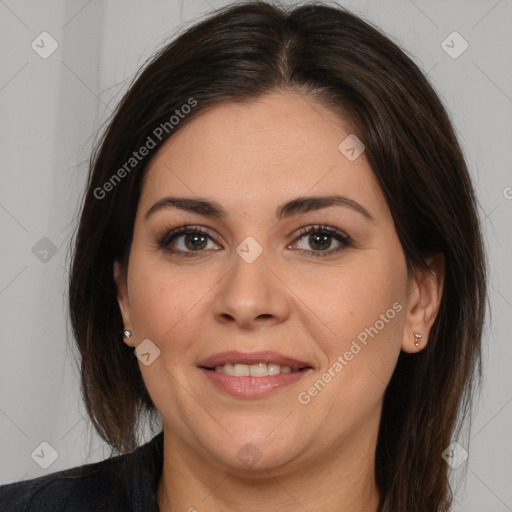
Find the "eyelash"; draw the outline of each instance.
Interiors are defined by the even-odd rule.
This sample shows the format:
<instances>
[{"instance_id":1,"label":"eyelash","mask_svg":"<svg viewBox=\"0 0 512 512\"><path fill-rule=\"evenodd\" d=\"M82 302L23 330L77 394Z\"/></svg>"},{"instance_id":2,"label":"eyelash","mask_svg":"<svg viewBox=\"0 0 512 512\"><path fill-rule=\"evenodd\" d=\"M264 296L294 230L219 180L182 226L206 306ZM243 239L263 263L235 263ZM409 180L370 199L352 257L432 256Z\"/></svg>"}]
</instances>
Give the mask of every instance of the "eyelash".
<instances>
[{"instance_id":1,"label":"eyelash","mask_svg":"<svg viewBox=\"0 0 512 512\"><path fill-rule=\"evenodd\" d=\"M353 245L351 238L333 227L324 225L313 225L301 229L297 237L294 242L299 240L304 236L310 234L327 234L334 238L341 243L340 247L334 250L324 251L310 251L299 249L297 251L302 254L312 257L326 257L339 252ZM169 232L166 228L164 236L158 237L158 248L163 249L174 254L179 254L188 257L200 257L204 251L186 251L170 249L169 244L181 235L192 234L200 234L205 235L211 239L216 243L209 231L197 226L192 226L188 225L173 229Z\"/></svg>"}]
</instances>

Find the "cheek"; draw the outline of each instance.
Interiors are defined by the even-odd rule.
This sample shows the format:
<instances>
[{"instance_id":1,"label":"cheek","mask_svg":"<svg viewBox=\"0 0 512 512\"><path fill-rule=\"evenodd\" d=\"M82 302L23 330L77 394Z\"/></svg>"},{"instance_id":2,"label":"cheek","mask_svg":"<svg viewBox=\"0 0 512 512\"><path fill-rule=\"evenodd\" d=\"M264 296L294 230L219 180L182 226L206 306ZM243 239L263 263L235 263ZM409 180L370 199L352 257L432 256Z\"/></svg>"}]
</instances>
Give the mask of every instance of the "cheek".
<instances>
[{"instance_id":1,"label":"cheek","mask_svg":"<svg viewBox=\"0 0 512 512\"><path fill-rule=\"evenodd\" d=\"M190 282L179 278L179 273L170 273L169 268L155 258L151 259L143 255L135 253L129 269L128 287L130 298L130 308L133 327L143 336L160 340L166 331L171 330L190 308L188 304L192 297L191 291L194 287Z\"/></svg>"},{"instance_id":2,"label":"cheek","mask_svg":"<svg viewBox=\"0 0 512 512\"><path fill-rule=\"evenodd\" d=\"M177 360L174 356L179 352L183 358L187 352L195 349L190 340L194 338L194 332L199 332L206 319L205 309L216 290L215 285L219 278L204 266L178 268L159 254L142 250L134 253L133 259L130 263L128 284L130 296L130 308L132 325L139 339L149 338L159 347L163 355L168 355L166 364L174 366Z\"/></svg>"},{"instance_id":3,"label":"cheek","mask_svg":"<svg viewBox=\"0 0 512 512\"><path fill-rule=\"evenodd\" d=\"M395 319L399 309L404 309L404 295L406 273L398 261L375 255L375 257L365 258L343 267L338 271L322 278L323 285L319 287L319 281L305 281L302 294L311 306L332 330L340 340L353 337L378 322L377 328L383 332L383 320L387 330L392 324L400 324L391 320ZM393 309L394 302L399 304ZM380 320L383 314L385 319Z\"/></svg>"},{"instance_id":4,"label":"cheek","mask_svg":"<svg viewBox=\"0 0 512 512\"><path fill-rule=\"evenodd\" d=\"M405 307L405 288L407 277L405 262L400 251L376 251L353 259L341 268L323 279L324 287L313 286L313 282L305 281L301 295L307 298L307 303L323 322L322 336L316 338L326 358L326 364L338 375L344 374L341 378L335 379L340 386L354 385L354 396L361 396L362 391L381 392L383 383L387 384L395 366L401 347ZM339 364L333 369L336 360Z\"/></svg>"}]
</instances>

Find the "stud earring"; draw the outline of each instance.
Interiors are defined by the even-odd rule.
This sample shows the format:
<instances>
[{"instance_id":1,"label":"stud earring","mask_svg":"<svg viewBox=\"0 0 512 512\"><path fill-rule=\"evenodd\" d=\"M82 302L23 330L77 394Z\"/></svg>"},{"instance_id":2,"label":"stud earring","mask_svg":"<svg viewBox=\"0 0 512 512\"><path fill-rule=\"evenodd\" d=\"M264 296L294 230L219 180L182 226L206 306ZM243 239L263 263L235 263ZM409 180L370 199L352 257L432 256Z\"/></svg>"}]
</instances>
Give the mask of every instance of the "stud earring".
<instances>
[{"instance_id":1,"label":"stud earring","mask_svg":"<svg viewBox=\"0 0 512 512\"><path fill-rule=\"evenodd\" d=\"M128 339L132 336L132 332L129 330L124 330L123 333L124 337Z\"/></svg>"},{"instance_id":2,"label":"stud earring","mask_svg":"<svg viewBox=\"0 0 512 512\"><path fill-rule=\"evenodd\" d=\"M415 346L418 348L420 345L420 339L422 338L422 334L418 332L414 331L415 341Z\"/></svg>"}]
</instances>

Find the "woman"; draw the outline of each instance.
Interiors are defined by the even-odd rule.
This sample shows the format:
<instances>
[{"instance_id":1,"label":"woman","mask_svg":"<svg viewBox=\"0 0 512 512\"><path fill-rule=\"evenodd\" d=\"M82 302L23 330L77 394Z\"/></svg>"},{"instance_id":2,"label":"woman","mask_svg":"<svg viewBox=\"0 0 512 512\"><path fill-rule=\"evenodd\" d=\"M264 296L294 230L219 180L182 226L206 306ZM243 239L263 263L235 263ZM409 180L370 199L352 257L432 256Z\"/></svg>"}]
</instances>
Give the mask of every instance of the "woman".
<instances>
[{"instance_id":1,"label":"woman","mask_svg":"<svg viewBox=\"0 0 512 512\"><path fill-rule=\"evenodd\" d=\"M351 512L446 511L452 506L446 451L468 413L480 367L480 347L486 295L486 268L474 193L464 158L444 106L420 70L398 47L374 27L340 7L316 3L288 9L257 1L236 4L213 13L162 49L140 73L121 102L91 160L91 169L74 248L69 290L71 320L80 354L83 397L95 429L117 454L110 459L0 488L1 510L232 511L314 510ZM142 421L162 419L163 431L141 447L139 434Z\"/></svg>"}]
</instances>

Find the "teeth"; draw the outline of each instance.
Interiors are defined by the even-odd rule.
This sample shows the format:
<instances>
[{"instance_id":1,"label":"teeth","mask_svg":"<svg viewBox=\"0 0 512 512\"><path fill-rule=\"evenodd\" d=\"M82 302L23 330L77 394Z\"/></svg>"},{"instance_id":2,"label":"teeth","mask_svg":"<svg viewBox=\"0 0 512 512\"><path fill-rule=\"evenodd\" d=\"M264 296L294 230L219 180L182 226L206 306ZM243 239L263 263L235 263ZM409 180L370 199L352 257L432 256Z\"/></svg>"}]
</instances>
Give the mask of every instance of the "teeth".
<instances>
[{"instance_id":1,"label":"teeth","mask_svg":"<svg viewBox=\"0 0 512 512\"><path fill-rule=\"evenodd\" d=\"M250 371L248 366L243 364L235 364L234 366L234 370L233 374L238 377L250 376Z\"/></svg>"},{"instance_id":2,"label":"teeth","mask_svg":"<svg viewBox=\"0 0 512 512\"><path fill-rule=\"evenodd\" d=\"M277 375L281 373L291 373L292 369L286 366L282 366L275 364L258 363L253 365L239 364L228 364L215 366L215 372L224 373L228 375L239 377L249 376L254 377L263 377L271 375Z\"/></svg>"},{"instance_id":3,"label":"teeth","mask_svg":"<svg viewBox=\"0 0 512 512\"><path fill-rule=\"evenodd\" d=\"M275 375L280 373L280 365L274 364L268 364L267 367L269 376L270 375Z\"/></svg>"},{"instance_id":4,"label":"teeth","mask_svg":"<svg viewBox=\"0 0 512 512\"><path fill-rule=\"evenodd\" d=\"M257 364L251 365L247 368L249 368L249 372L251 377L259 377L268 376L268 373L267 364L263 363L259 363Z\"/></svg>"}]
</instances>

